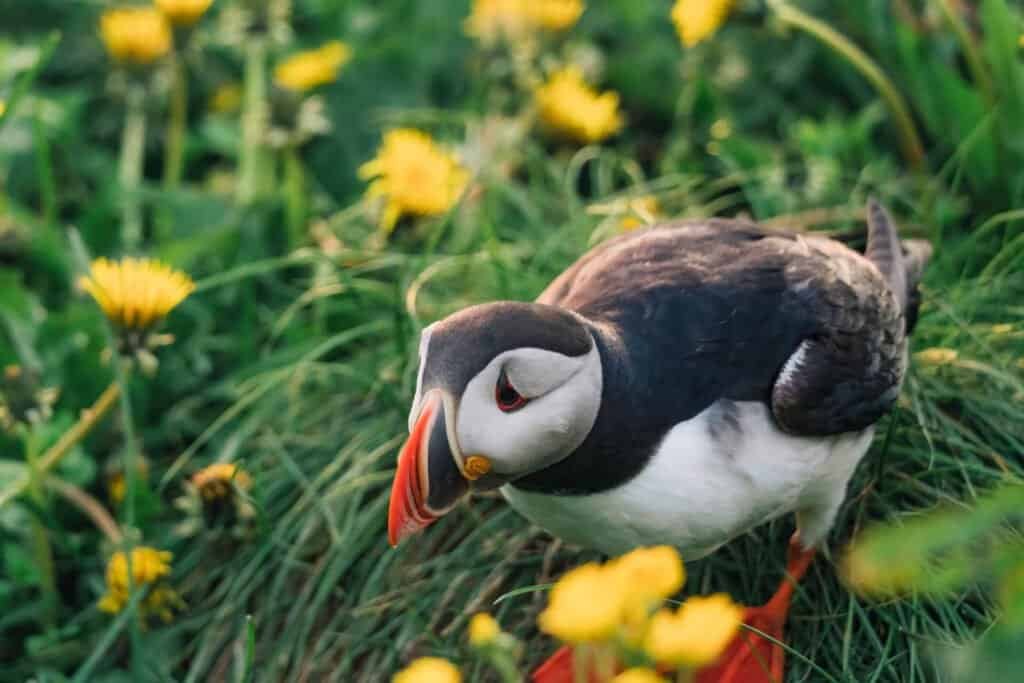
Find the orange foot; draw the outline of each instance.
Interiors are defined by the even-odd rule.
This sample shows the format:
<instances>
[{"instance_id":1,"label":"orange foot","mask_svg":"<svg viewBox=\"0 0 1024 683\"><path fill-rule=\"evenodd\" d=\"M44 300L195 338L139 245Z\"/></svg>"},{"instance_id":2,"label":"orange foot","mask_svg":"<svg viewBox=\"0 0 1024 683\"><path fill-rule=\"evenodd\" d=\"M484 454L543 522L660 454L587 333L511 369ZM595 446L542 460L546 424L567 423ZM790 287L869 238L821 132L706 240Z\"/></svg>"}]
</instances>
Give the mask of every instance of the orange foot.
<instances>
[{"instance_id":1,"label":"orange foot","mask_svg":"<svg viewBox=\"0 0 1024 683\"><path fill-rule=\"evenodd\" d=\"M715 664L698 672L697 683L782 683L784 668L784 649L773 641L783 642L783 631L795 584L804 576L815 554L814 550L804 549L794 537L789 544L787 566L788 577L784 578L773 597L764 606L747 608L744 614L744 623L771 638L766 638L747 630L740 632ZM572 650L564 645L532 673L532 683L574 683ZM592 675L590 683L602 683Z\"/></svg>"}]
</instances>

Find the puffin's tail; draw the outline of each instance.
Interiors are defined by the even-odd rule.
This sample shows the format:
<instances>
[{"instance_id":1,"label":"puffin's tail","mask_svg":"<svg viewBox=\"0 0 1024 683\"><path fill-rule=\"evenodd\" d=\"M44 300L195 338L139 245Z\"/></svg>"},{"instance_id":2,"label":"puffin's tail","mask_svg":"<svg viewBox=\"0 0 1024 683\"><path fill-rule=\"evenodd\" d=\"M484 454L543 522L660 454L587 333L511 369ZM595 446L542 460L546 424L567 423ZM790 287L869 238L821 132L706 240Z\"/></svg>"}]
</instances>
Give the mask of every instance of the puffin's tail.
<instances>
[{"instance_id":1,"label":"puffin's tail","mask_svg":"<svg viewBox=\"0 0 1024 683\"><path fill-rule=\"evenodd\" d=\"M906 330L909 335L916 323L920 299L918 288L925 267L932 254L932 246L924 240L910 240L900 241L897 229L888 211L872 197L868 203L867 212L868 234L865 255L881 272L896 295L906 319Z\"/></svg>"}]
</instances>

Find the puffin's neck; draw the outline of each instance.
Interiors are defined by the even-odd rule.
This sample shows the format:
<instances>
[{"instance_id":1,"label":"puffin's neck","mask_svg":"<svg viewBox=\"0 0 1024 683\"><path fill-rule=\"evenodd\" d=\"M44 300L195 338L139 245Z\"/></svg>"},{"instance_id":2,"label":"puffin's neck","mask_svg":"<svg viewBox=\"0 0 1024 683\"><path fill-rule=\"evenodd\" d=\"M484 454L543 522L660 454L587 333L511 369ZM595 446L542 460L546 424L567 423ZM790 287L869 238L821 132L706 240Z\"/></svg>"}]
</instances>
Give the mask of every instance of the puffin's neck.
<instances>
[{"instance_id":1,"label":"puffin's neck","mask_svg":"<svg viewBox=\"0 0 1024 683\"><path fill-rule=\"evenodd\" d=\"M643 368L638 367L635 356L627 351L628 345L616 327L609 323L591 321L584 318L585 323L597 347L602 365L602 390L601 405L593 426L582 444L560 461L512 482L512 486L529 491L568 495L581 495L611 489L626 482L639 472L653 453L664 432L658 414L650 414L645 399L649 381Z\"/></svg>"}]
</instances>

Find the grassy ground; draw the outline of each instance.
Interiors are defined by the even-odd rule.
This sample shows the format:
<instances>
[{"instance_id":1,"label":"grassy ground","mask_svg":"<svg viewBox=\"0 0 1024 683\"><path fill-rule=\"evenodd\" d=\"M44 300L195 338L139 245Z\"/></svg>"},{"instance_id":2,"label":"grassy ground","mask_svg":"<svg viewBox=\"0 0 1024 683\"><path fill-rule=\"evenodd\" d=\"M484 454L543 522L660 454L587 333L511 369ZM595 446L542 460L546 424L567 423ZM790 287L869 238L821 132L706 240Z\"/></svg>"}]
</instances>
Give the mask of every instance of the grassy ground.
<instances>
[{"instance_id":1,"label":"grassy ground","mask_svg":"<svg viewBox=\"0 0 1024 683\"><path fill-rule=\"evenodd\" d=\"M272 49L281 54L339 37L353 44L356 58L322 94L333 131L301 146L302 186L279 182L254 201L239 202L219 188L235 183L242 128L238 114L209 113L205 103L218 86L242 77L241 47L218 41L224 1L201 30L201 55L193 65L185 181L180 189L161 188L165 99L152 98L142 198L150 220L143 249L190 271L199 287L167 323L177 341L161 351L158 375L131 380L131 421L116 413L68 456L58 473L108 506L131 539L174 551L172 582L187 603L172 623L141 628L128 611L115 618L96 610L108 545L82 514L52 495L0 507L0 680L221 680L384 681L414 655L438 653L462 664L470 681L489 679L466 645L464 627L471 613L487 608L528 645L523 663L536 664L554 647L534 627L544 595L511 591L552 581L563 569L595 556L530 527L496 496L477 496L397 551L386 544L385 521L390 482L414 384L417 332L428 323L473 302L529 298L591 245L618 231L627 199L653 193L666 216L744 215L788 228L858 234L866 196L876 194L894 210L905 235L929 238L936 248L913 349L955 348L957 359L940 367L914 364L898 409L881 422L875 445L856 475L830 542L831 558L819 558L797 596L790 626L790 681L945 681L943 657L991 623L994 606L980 589L935 600L870 601L849 593L838 581L835 564L853 533L871 522L906 518L941 505L969 506L982 491L1024 472L1024 242L1021 231L1024 190L1024 67L1016 44L1024 19L1002 2L960 3L951 25L941 3L808 3L802 6L848 35L883 67L908 103L928 154L922 167L901 152L901 136L882 98L849 62L756 2L745 3L709 43L684 51L667 17L670 3L597 2L551 55L591 64L604 87L620 91L628 125L614 141L586 147L555 142L533 129L522 139L500 114L515 115L529 98L508 92L461 28L466 3L295 1L290 42ZM1 1L0 98L26 92L0 129L0 361L37 369L61 394L53 419L23 437L5 435L0 447L14 459L55 441L111 379L102 317L71 285L82 266L72 235L92 254L121 254L118 142L123 111L93 27L100 3L10 2ZM381 131L397 124L423 126L473 160L474 185L458 209L438 219L404 223L387 241L381 237L354 170L373 154ZM792 519L765 525L688 569L687 594L724 590L747 604L765 600L779 580ZM188 515L174 505L189 474L214 461L238 461L253 477L251 522L199 523L197 533L181 533ZM110 501L106 482L123 461L126 423L137 432L151 469L128 505ZM57 605L46 606L45 577L27 530L38 522L52 543ZM52 59L36 74L22 66L45 54L47 34L63 29ZM307 203L298 237L284 230L298 195ZM159 231L161 211L174 217L170 233Z\"/></svg>"}]
</instances>

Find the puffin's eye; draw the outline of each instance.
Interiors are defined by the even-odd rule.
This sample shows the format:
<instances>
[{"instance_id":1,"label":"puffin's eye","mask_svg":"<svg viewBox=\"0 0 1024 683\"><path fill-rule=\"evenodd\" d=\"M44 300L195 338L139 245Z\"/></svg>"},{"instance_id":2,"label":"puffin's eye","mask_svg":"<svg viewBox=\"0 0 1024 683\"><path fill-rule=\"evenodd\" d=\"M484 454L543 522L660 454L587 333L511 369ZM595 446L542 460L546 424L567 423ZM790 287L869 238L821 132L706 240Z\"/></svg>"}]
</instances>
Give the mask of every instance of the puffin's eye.
<instances>
[{"instance_id":1,"label":"puffin's eye","mask_svg":"<svg viewBox=\"0 0 1024 683\"><path fill-rule=\"evenodd\" d=\"M527 403L527 399L518 393L509 380L504 370L502 370L497 381L495 392L497 406L504 412L511 412L517 410Z\"/></svg>"}]
</instances>

